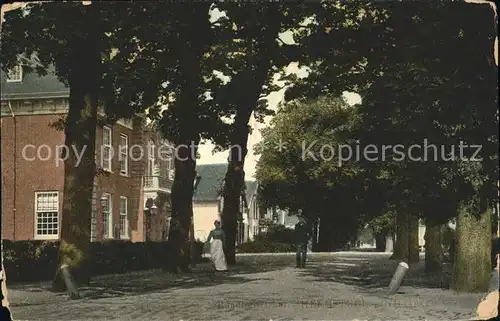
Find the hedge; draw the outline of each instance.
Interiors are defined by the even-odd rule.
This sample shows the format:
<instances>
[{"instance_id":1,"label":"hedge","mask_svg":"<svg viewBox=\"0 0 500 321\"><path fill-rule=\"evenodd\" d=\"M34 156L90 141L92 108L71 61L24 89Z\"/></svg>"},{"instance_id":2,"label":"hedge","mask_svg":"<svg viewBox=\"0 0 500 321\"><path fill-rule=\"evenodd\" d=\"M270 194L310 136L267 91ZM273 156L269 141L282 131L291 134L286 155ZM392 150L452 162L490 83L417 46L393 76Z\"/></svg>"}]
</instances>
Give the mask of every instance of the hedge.
<instances>
[{"instance_id":1,"label":"hedge","mask_svg":"<svg viewBox=\"0 0 500 321\"><path fill-rule=\"evenodd\" d=\"M237 252L240 253L284 253L295 252L296 248L294 244L278 242L268 242L258 240L242 243L237 246Z\"/></svg>"},{"instance_id":2,"label":"hedge","mask_svg":"<svg viewBox=\"0 0 500 321\"><path fill-rule=\"evenodd\" d=\"M240 244L237 247L237 253L279 253L294 252L296 251L295 240L295 231L282 225L274 224L268 225L268 227L266 232L261 233L255 237L255 240Z\"/></svg>"},{"instance_id":3,"label":"hedge","mask_svg":"<svg viewBox=\"0 0 500 321\"><path fill-rule=\"evenodd\" d=\"M133 242L114 240L101 242L92 242L91 247L92 275L99 275L151 269L162 268L168 260L170 251L170 242ZM58 263L58 252L59 242L53 241L18 241L14 242L7 240L3 240L3 261L4 267L8 274L9 283L16 282L48 281L53 279ZM197 261L201 260L203 243L197 242L195 248Z\"/></svg>"}]
</instances>

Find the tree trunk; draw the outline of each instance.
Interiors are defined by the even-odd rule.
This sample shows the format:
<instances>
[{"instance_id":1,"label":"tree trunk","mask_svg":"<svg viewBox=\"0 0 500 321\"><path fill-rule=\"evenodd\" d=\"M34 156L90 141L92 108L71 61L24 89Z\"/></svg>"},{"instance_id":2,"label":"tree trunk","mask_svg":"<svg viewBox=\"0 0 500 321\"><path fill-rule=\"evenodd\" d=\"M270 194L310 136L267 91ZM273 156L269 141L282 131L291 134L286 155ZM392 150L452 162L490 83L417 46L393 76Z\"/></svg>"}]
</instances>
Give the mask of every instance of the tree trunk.
<instances>
[{"instance_id":1,"label":"tree trunk","mask_svg":"<svg viewBox=\"0 0 500 321\"><path fill-rule=\"evenodd\" d=\"M319 235L318 248L320 252L329 252L333 250L335 245L335 233L334 228L331 221L328 220L329 216L330 215L326 214L321 216L321 219L319 229Z\"/></svg>"},{"instance_id":2,"label":"tree trunk","mask_svg":"<svg viewBox=\"0 0 500 321\"><path fill-rule=\"evenodd\" d=\"M418 234L418 216L404 212L398 212L396 218L396 240L394 248L394 252L390 259L402 260L407 263L415 263L419 261Z\"/></svg>"},{"instance_id":3,"label":"tree trunk","mask_svg":"<svg viewBox=\"0 0 500 321\"><path fill-rule=\"evenodd\" d=\"M261 18L268 24L261 41L254 46L255 39L251 37L247 39L247 59L248 69L243 72L232 81L241 94L237 96L235 102L238 107L235 118L234 130L230 135L230 157L225 179L224 198L222 217L222 227L226 235L226 246L225 253L227 262L230 266L236 263L235 257L237 226L237 216L239 212L241 194L245 181L244 166L247 149L249 130L248 124L251 116L256 107L272 66L272 61L270 49L279 33L281 22L277 18L280 9L276 6L265 11L264 15L274 19Z\"/></svg>"},{"instance_id":4,"label":"tree trunk","mask_svg":"<svg viewBox=\"0 0 500 321\"><path fill-rule=\"evenodd\" d=\"M240 198L242 194L242 190L244 181L244 172L243 168L244 164L244 159L246 152L246 142L241 148L233 147L230 152L230 159L225 179L224 196L224 200L222 216L222 227L226 235L226 245L225 250L226 260L229 265L234 265L236 262L235 257L237 229L238 222L237 220L240 209ZM239 152L243 154L238 156ZM243 153L243 149L245 150L244 155Z\"/></svg>"},{"instance_id":5,"label":"tree trunk","mask_svg":"<svg viewBox=\"0 0 500 321\"><path fill-rule=\"evenodd\" d=\"M194 184L196 173L195 169L196 163L195 159L192 155L196 155L196 147L193 146L191 150L183 147L189 144L181 144L177 146L177 156L175 160L175 176L172 188L171 199L172 212L169 235L170 251L170 257L166 257L168 265L168 270L173 273L185 272L189 272L191 242L190 241L190 235L193 213L192 200L194 189ZM190 145L198 145L197 140L193 143L189 142Z\"/></svg>"},{"instance_id":6,"label":"tree trunk","mask_svg":"<svg viewBox=\"0 0 500 321\"><path fill-rule=\"evenodd\" d=\"M427 220L426 224L425 241L425 271L429 273L441 271L443 259L442 254L442 225L435 222L431 220Z\"/></svg>"},{"instance_id":7,"label":"tree trunk","mask_svg":"<svg viewBox=\"0 0 500 321\"><path fill-rule=\"evenodd\" d=\"M385 252L386 246L386 235L385 233L381 233L375 236L376 245L376 248L377 252Z\"/></svg>"},{"instance_id":8,"label":"tree trunk","mask_svg":"<svg viewBox=\"0 0 500 321\"><path fill-rule=\"evenodd\" d=\"M403 212L398 212L396 215L396 238L394 248L394 252L390 259L400 260L404 260L403 261L407 260L409 249L408 251L409 244L408 246L409 239L407 234L409 229L408 226L409 222L407 213Z\"/></svg>"},{"instance_id":9,"label":"tree trunk","mask_svg":"<svg viewBox=\"0 0 500 321\"><path fill-rule=\"evenodd\" d=\"M167 268L171 273L185 272L189 272L189 267L191 256L193 211L193 200L194 186L196 175L196 157L200 140L200 136L197 127L193 125L198 121L196 110L199 103L198 98L199 89L197 80L200 75L199 64L191 54L185 52L185 56L181 64L183 72L184 81L179 99L178 114L179 134L175 141L175 174L171 196L171 219L169 235L169 242L171 257L165 258L168 261Z\"/></svg>"},{"instance_id":10,"label":"tree trunk","mask_svg":"<svg viewBox=\"0 0 500 321\"><path fill-rule=\"evenodd\" d=\"M88 258L90 246L91 208L91 203L94 179L96 171L95 154L96 129L97 121L97 87L87 91L86 82L91 80L83 76L79 81L70 82L69 112L66 118L65 131L65 144L70 150L66 152L63 203L60 234L61 238L59 252L59 264L53 286L54 291L64 291L66 287L59 271L59 267L65 264L69 266L72 275L77 285L85 285L89 283L90 277L90 268ZM83 156L79 165L74 150L83 151ZM94 79L93 83L98 84Z\"/></svg>"},{"instance_id":11,"label":"tree trunk","mask_svg":"<svg viewBox=\"0 0 500 321\"><path fill-rule=\"evenodd\" d=\"M394 243L395 237L393 233L388 233L386 236L386 246L384 250L386 252L393 252L394 250Z\"/></svg>"},{"instance_id":12,"label":"tree trunk","mask_svg":"<svg viewBox=\"0 0 500 321\"><path fill-rule=\"evenodd\" d=\"M179 19L178 32L178 41L171 46L176 49L179 68L179 94L177 103L172 109L172 115L176 122L176 136L174 140L176 150L175 159L175 176L171 196L171 218L169 236L170 256L166 258L169 262L164 267L174 273L190 271L189 266L191 258L191 242L195 240L192 234L193 210L193 196L196 173L196 157L200 140L199 115L201 88L204 83L201 68L201 61L206 49L210 44L206 37L211 36L210 22L205 19L211 3L201 3L196 6L187 6L185 11ZM205 25L191 24L193 20L204 21ZM201 36L202 32L206 36Z\"/></svg>"},{"instance_id":13,"label":"tree trunk","mask_svg":"<svg viewBox=\"0 0 500 321\"><path fill-rule=\"evenodd\" d=\"M462 292L485 292L488 290L492 268L490 256L491 246L491 211L486 205L479 215L468 208L462 206L459 210L457 221L456 232L457 245L456 250L452 287L455 291Z\"/></svg>"},{"instance_id":14,"label":"tree trunk","mask_svg":"<svg viewBox=\"0 0 500 321\"><path fill-rule=\"evenodd\" d=\"M94 180L96 173L95 151L98 105L98 97L101 83L102 69L100 46L100 29L97 22L89 32L86 40L76 39L77 43L70 44L69 48L72 59L72 69L68 77L70 90L69 101L69 109L64 124L65 136L64 167L65 171L63 201L60 229L59 263L53 283L53 291L64 291L66 287L59 267L67 264L76 285L87 285L90 280L91 268L89 258L92 203L91 204ZM79 163L75 150L82 155ZM89 6L90 13L99 9Z\"/></svg>"},{"instance_id":15,"label":"tree trunk","mask_svg":"<svg viewBox=\"0 0 500 321\"><path fill-rule=\"evenodd\" d=\"M409 251L408 256L408 263L415 263L419 262L420 251L419 246L419 219L418 215L410 214L409 221L409 229L408 233L409 237L408 248Z\"/></svg>"},{"instance_id":16,"label":"tree trunk","mask_svg":"<svg viewBox=\"0 0 500 321\"><path fill-rule=\"evenodd\" d=\"M317 219L315 219L313 225L312 242L312 250L313 252L317 252L318 250L318 233L319 223Z\"/></svg>"}]
</instances>

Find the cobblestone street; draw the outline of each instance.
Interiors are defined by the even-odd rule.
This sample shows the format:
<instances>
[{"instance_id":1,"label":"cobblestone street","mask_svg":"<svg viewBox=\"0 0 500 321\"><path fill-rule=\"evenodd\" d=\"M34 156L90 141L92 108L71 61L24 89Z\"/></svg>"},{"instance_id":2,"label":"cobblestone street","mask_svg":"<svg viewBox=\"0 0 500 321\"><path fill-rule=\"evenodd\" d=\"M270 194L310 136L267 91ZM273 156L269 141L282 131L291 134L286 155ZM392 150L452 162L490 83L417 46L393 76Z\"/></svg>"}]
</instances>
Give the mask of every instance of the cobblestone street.
<instances>
[{"instance_id":1,"label":"cobblestone street","mask_svg":"<svg viewBox=\"0 0 500 321\"><path fill-rule=\"evenodd\" d=\"M294 269L294 256L290 254L272 255L259 254L238 256L238 265L226 274L215 274L210 271L210 264L199 264L191 275L180 277L175 277L161 271L148 271L94 278L92 286L83 290L84 298L76 301L69 300L66 294L54 294L47 290L49 284L9 285L9 299L15 320L244 320L349 320L358 319L381 320L469 320L475 316L476 307L484 294L456 294L451 291L442 289L449 283L449 274L425 275L422 271L422 263L411 268L399 292L390 298L385 292L397 262L388 260L388 254L344 252L346 253L314 254L309 256L309 265L303 270Z\"/></svg>"}]
</instances>

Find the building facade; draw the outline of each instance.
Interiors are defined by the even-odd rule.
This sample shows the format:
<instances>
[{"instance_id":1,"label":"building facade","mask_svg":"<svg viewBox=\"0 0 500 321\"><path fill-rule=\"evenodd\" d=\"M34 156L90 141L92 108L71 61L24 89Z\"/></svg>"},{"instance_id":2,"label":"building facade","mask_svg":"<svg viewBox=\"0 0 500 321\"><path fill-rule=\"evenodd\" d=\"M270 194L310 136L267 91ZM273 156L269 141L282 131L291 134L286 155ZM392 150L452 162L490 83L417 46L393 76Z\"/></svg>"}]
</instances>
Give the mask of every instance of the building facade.
<instances>
[{"instance_id":1,"label":"building facade","mask_svg":"<svg viewBox=\"0 0 500 321\"><path fill-rule=\"evenodd\" d=\"M198 165L196 170L199 177L199 182L194 193L193 202L193 214L194 236L195 240L205 241L209 233L214 227L214 220L221 220L221 216L223 208L224 202L222 194L224 184L224 180L227 169L227 164L208 164L206 165ZM241 195L240 202L240 206L237 226L236 245L248 241L249 237L249 209L246 195L244 190Z\"/></svg>"},{"instance_id":2,"label":"building facade","mask_svg":"<svg viewBox=\"0 0 500 321\"><path fill-rule=\"evenodd\" d=\"M147 162L145 168L145 173L143 181L145 221L146 231L146 240L151 241L160 241L167 240L170 225L171 213L171 191L175 175L175 166L174 161L175 153L173 145L163 137L153 124L149 124L146 128L145 133L147 144Z\"/></svg>"},{"instance_id":3,"label":"building facade","mask_svg":"<svg viewBox=\"0 0 500 321\"><path fill-rule=\"evenodd\" d=\"M197 173L200 179L193 196L193 214L194 236L195 240L205 241L207 238L209 233L214 227L214 220L220 220L223 207L222 189L224 184L224 179L227 168L227 164L210 164L208 165L198 165L196 169Z\"/></svg>"},{"instance_id":4,"label":"building facade","mask_svg":"<svg viewBox=\"0 0 500 321\"><path fill-rule=\"evenodd\" d=\"M25 74L22 66L18 66L6 74L1 72L2 191L3 237L12 240L59 240L64 186L64 165L60 157L65 141L64 131L59 131L51 125L67 115L69 103L69 89L59 82L51 69L45 77L34 74ZM145 160L141 157L137 157L138 150L132 151L130 146L144 146L144 120L139 118L132 120L124 120L96 127L96 164L103 174L95 175L92 203L91 241L117 238L143 242L145 238L144 220L143 177Z\"/></svg>"},{"instance_id":5,"label":"building facade","mask_svg":"<svg viewBox=\"0 0 500 321\"><path fill-rule=\"evenodd\" d=\"M247 213L248 221L248 240L253 241L256 235L260 234L260 222L261 212L260 214L261 207L259 203L258 194L258 183L255 181L245 181L246 189L245 193L247 202L248 214Z\"/></svg>"},{"instance_id":6,"label":"building facade","mask_svg":"<svg viewBox=\"0 0 500 321\"><path fill-rule=\"evenodd\" d=\"M283 225L288 228L294 228L297 223L298 223L299 219L297 215L289 215L289 211L285 210L275 207L271 208L265 208L265 210L261 209L261 218L265 219L275 224Z\"/></svg>"}]
</instances>

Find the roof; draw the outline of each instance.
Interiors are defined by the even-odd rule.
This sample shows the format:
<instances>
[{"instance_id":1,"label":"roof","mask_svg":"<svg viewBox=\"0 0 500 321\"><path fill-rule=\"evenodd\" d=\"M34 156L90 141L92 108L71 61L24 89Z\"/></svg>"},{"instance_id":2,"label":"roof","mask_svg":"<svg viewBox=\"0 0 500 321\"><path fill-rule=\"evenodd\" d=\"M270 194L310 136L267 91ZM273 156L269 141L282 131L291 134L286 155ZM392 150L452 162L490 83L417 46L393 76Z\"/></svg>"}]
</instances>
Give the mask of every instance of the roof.
<instances>
[{"instance_id":1,"label":"roof","mask_svg":"<svg viewBox=\"0 0 500 321\"><path fill-rule=\"evenodd\" d=\"M252 197L257 191L258 184L257 181L245 181L246 190L245 192L247 200L247 204L251 204L250 203Z\"/></svg>"},{"instance_id":2,"label":"roof","mask_svg":"<svg viewBox=\"0 0 500 321\"><path fill-rule=\"evenodd\" d=\"M220 194L224 184L224 180L227 169L227 162L222 164L216 164L198 165L196 169L197 174L201 176L201 179L196 190L194 194L193 200L196 202L204 202L217 201L221 195Z\"/></svg>"},{"instance_id":3,"label":"roof","mask_svg":"<svg viewBox=\"0 0 500 321\"><path fill-rule=\"evenodd\" d=\"M54 66L47 68L47 75L43 76L39 76L36 72L28 73L22 73L22 82L6 82L6 73L2 70L0 73L1 95L1 99L25 99L46 98L69 97L69 88L64 85L56 76Z\"/></svg>"}]
</instances>

